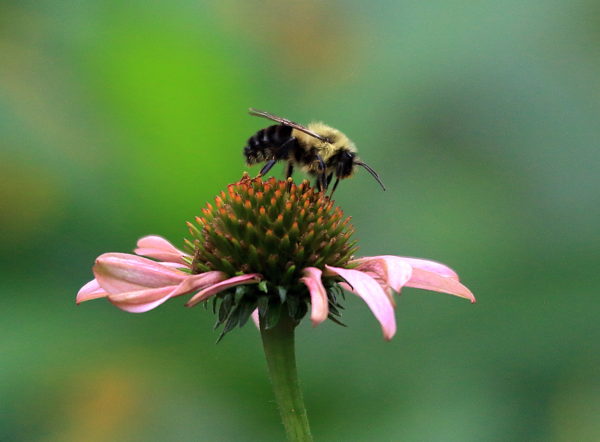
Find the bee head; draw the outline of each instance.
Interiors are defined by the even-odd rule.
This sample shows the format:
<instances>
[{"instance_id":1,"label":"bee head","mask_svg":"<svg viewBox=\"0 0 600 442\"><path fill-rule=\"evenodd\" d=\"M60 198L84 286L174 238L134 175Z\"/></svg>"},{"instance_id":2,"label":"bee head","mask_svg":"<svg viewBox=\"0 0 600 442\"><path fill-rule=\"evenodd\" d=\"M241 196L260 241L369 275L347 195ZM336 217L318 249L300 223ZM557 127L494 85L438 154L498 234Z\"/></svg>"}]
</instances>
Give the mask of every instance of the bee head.
<instances>
[{"instance_id":1,"label":"bee head","mask_svg":"<svg viewBox=\"0 0 600 442\"><path fill-rule=\"evenodd\" d=\"M378 175L372 168L362 161L358 159L354 151L342 148L330 159L328 163L335 172L336 179L332 192L334 192L340 180L351 176L354 172L355 166L360 166L367 170L385 191L385 187Z\"/></svg>"},{"instance_id":2,"label":"bee head","mask_svg":"<svg viewBox=\"0 0 600 442\"><path fill-rule=\"evenodd\" d=\"M355 153L347 150L341 150L338 155L337 162L336 172L336 176L341 179L349 177L354 171L356 155Z\"/></svg>"}]
</instances>

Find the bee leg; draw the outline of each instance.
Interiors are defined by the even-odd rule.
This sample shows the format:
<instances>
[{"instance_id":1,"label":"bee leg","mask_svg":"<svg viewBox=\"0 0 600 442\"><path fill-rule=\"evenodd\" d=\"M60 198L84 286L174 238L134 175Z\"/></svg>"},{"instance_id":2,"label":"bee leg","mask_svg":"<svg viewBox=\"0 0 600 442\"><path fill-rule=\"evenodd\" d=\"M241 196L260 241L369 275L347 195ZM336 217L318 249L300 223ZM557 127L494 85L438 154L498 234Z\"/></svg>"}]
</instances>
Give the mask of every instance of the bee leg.
<instances>
[{"instance_id":1,"label":"bee leg","mask_svg":"<svg viewBox=\"0 0 600 442\"><path fill-rule=\"evenodd\" d=\"M331 191L330 196L331 197L336 189L340 180L340 178L338 177L336 177L336 180Z\"/></svg>"},{"instance_id":2,"label":"bee leg","mask_svg":"<svg viewBox=\"0 0 600 442\"><path fill-rule=\"evenodd\" d=\"M320 173L316 176L315 180L315 184L314 184L318 192L326 191L327 187L326 186L326 178L324 174Z\"/></svg>"},{"instance_id":3,"label":"bee leg","mask_svg":"<svg viewBox=\"0 0 600 442\"><path fill-rule=\"evenodd\" d=\"M331 182L333 176L333 172L330 173L330 174L325 177L324 178L325 184L325 188L326 190L329 186Z\"/></svg>"},{"instance_id":4,"label":"bee leg","mask_svg":"<svg viewBox=\"0 0 600 442\"><path fill-rule=\"evenodd\" d=\"M260 177L264 175L274 166L277 161L276 159L271 159L264 165L260 171L258 176Z\"/></svg>"},{"instance_id":5,"label":"bee leg","mask_svg":"<svg viewBox=\"0 0 600 442\"><path fill-rule=\"evenodd\" d=\"M344 165L340 160L337 165L335 174L336 176L336 180L332 189L330 196L331 197L336 189L340 180L340 176L343 176L344 166Z\"/></svg>"},{"instance_id":6,"label":"bee leg","mask_svg":"<svg viewBox=\"0 0 600 442\"><path fill-rule=\"evenodd\" d=\"M293 163L289 162L287 164L285 173L286 179L291 177L294 169Z\"/></svg>"},{"instance_id":7,"label":"bee leg","mask_svg":"<svg viewBox=\"0 0 600 442\"><path fill-rule=\"evenodd\" d=\"M328 187L331 182L333 176L333 172L331 172L327 177L326 181L327 187Z\"/></svg>"},{"instance_id":8,"label":"bee leg","mask_svg":"<svg viewBox=\"0 0 600 442\"><path fill-rule=\"evenodd\" d=\"M320 174L316 179L315 184L319 192L326 192L327 190L326 181L325 183L326 179L325 175Z\"/></svg>"},{"instance_id":9,"label":"bee leg","mask_svg":"<svg viewBox=\"0 0 600 442\"><path fill-rule=\"evenodd\" d=\"M319 172L317 176L316 184L319 191L326 191L328 186L328 180L326 174L327 169L324 161L322 157L317 154L316 157L319 164Z\"/></svg>"},{"instance_id":10,"label":"bee leg","mask_svg":"<svg viewBox=\"0 0 600 442\"><path fill-rule=\"evenodd\" d=\"M278 161L281 160L288 160L286 171L286 179L291 177L293 170L293 163L289 161L290 155L294 150L298 148L297 141L295 137L291 137L282 144L276 152L274 160Z\"/></svg>"}]
</instances>

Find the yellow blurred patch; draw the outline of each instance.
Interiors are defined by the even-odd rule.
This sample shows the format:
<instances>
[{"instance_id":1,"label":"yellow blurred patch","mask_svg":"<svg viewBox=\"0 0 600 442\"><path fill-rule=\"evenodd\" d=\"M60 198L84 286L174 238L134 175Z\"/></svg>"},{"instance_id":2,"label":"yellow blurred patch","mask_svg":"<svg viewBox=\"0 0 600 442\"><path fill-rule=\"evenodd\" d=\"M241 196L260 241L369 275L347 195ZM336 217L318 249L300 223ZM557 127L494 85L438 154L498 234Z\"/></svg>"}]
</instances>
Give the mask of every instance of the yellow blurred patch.
<instances>
[{"instance_id":1,"label":"yellow blurred patch","mask_svg":"<svg viewBox=\"0 0 600 442\"><path fill-rule=\"evenodd\" d=\"M55 440L70 441L85 441L90 442L115 440L116 436L122 436L131 425L131 421L136 417L142 404L142 396L140 382L132 373L108 366L86 374L85 378L75 380L78 384L66 398L65 411L67 415L65 421L69 423L68 428Z\"/></svg>"},{"instance_id":2,"label":"yellow blurred patch","mask_svg":"<svg viewBox=\"0 0 600 442\"><path fill-rule=\"evenodd\" d=\"M9 242L13 243L36 239L37 235L51 229L64 215L65 205L63 188L60 178L48 170L38 165L28 164L20 160L0 155L0 230L3 234L3 242Z\"/></svg>"},{"instance_id":3,"label":"yellow blurred patch","mask_svg":"<svg viewBox=\"0 0 600 442\"><path fill-rule=\"evenodd\" d=\"M304 80L314 80L323 81L327 84L350 81L360 72L356 67L361 65L361 59L370 46L370 33L366 21L354 16L352 9L341 3L334 5L316 0L281 2L273 0L257 1L228 0L215 3L216 12L231 32L243 34L270 50L285 74Z\"/></svg>"}]
</instances>

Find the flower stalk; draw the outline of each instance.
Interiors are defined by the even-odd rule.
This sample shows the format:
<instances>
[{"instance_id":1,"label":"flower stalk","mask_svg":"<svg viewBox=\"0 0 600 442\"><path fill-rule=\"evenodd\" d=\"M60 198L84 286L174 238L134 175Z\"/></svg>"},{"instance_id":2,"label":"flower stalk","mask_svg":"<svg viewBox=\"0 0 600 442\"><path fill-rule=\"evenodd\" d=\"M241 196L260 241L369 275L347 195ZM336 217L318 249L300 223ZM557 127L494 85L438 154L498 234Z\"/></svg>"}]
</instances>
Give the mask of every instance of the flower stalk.
<instances>
[{"instance_id":1,"label":"flower stalk","mask_svg":"<svg viewBox=\"0 0 600 442\"><path fill-rule=\"evenodd\" d=\"M278 324L266 330L262 320L260 327L263 345L268 367L269 374L283 424L285 428L287 438L290 442L313 441L307 415L298 379L295 358L295 351L294 336L297 323L286 314L282 314Z\"/></svg>"}]
</instances>

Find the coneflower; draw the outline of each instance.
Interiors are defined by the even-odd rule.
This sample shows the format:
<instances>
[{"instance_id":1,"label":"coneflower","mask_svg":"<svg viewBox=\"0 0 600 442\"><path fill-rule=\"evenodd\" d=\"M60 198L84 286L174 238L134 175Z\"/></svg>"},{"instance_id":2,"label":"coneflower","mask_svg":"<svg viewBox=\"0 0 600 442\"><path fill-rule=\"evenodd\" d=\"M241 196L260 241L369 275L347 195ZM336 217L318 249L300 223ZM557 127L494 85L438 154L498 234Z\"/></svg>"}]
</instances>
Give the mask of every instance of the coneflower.
<instances>
[{"instance_id":1,"label":"coneflower","mask_svg":"<svg viewBox=\"0 0 600 442\"><path fill-rule=\"evenodd\" d=\"M245 175L240 181L230 185L188 225L191 237L185 240L185 253L160 236L147 236L138 241L135 254L107 253L98 257L93 268L95 279L86 284L77 294L77 303L103 297L125 311L137 313L146 312L177 296L193 294L185 305L190 307L212 299L218 325L223 325L221 336L254 317L260 328L274 389L289 440L310 440L308 421L297 381L294 353L294 329L309 311L313 327L327 319L339 322L345 290L365 301L381 325L384 338L390 340L396 332L394 293L407 286L456 295L476 302L473 294L460 282L456 273L447 266L433 261L388 255L355 258L356 242L352 240L353 228L339 207L322 192L316 192L306 180L297 186L290 178L286 181L253 179Z\"/></svg>"}]
</instances>

